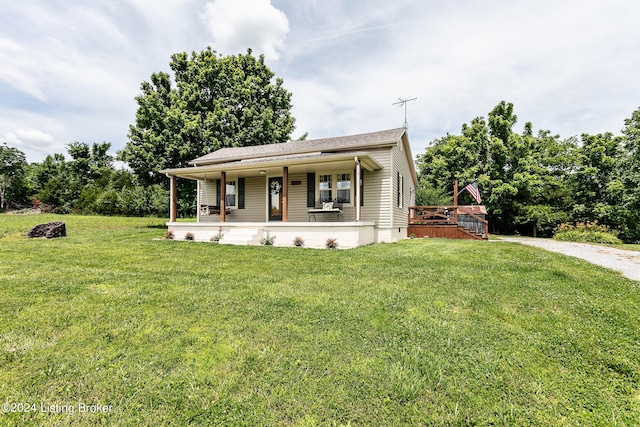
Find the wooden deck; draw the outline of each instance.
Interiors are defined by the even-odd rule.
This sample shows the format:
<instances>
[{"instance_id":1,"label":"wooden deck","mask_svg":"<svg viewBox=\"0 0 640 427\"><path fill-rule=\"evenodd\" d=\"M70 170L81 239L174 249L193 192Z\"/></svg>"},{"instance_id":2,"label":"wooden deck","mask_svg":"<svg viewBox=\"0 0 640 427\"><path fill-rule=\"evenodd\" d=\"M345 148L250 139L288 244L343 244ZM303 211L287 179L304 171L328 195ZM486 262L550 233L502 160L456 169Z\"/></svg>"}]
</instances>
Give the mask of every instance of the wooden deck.
<instances>
[{"instance_id":1,"label":"wooden deck","mask_svg":"<svg viewBox=\"0 0 640 427\"><path fill-rule=\"evenodd\" d=\"M488 229L487 212L485 206L413 206L409 207L409 215L408 236L436 238L482 240L488 239Z\"/></svg>"}]
</instances>

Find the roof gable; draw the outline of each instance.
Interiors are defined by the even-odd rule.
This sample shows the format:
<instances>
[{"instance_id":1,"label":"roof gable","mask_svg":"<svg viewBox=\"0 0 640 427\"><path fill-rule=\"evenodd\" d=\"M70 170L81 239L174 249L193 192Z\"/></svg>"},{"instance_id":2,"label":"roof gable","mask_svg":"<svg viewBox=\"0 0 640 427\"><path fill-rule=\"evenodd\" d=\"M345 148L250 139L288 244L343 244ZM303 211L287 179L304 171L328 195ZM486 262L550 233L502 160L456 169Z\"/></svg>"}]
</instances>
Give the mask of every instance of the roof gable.
<instances>
[{"instance_id":1,"label":"roof gable","mask_svg":"<svg viewBox=\"0 0 640 427\"><path fill-rule=\"evenodd\" d=\"M376 147L396 144L407 131L403 127L389 130L355 135L312 140L292 141L284 143L230 148L223 148L188 162L194 165L206 165L265 157L274 157L317 152L334 152L349 151L355 149Z\"/></svg>"}]
</instances>

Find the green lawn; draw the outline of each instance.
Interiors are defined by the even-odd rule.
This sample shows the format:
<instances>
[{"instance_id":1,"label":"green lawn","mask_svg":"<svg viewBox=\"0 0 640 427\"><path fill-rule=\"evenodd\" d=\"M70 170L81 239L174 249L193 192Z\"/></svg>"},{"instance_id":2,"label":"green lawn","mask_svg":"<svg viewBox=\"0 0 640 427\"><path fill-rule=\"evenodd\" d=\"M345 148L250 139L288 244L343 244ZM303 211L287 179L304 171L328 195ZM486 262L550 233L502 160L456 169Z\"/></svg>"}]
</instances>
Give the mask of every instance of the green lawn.
<instances>
[{"instance_id":1,"label":"green lawn","mask_svg":"<svg viewBox=\"0 0 640 427\"><path fill-rule=\"evenodd\" d=\"M0 425L251 425L336 426L461 425L609 426L640 425L640 284L578 260L519 244L418 239L341 251L264 247L236 247L205 243L153 240L164 235L164 219L0 215L0 403L36 403L36 411L0 414ZM27 240L25 234L32 225L53 220L66 220L68 238ZM112 405L108 413L78 413L79 404ZM75 413L42 412L40 405L69 405Z\"/></svg>"}]
</instances>

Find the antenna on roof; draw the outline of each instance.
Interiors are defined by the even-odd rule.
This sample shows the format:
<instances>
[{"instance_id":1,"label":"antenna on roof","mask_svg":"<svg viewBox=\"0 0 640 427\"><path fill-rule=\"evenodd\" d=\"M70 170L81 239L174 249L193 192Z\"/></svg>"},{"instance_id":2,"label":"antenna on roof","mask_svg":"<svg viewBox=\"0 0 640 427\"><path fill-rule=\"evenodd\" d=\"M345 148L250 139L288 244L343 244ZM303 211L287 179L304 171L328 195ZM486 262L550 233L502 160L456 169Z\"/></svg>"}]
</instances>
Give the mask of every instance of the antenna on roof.
<instances>
[{"instance_id":1,"label":"antenna on roof","mask_svg":"<svg viewBox=\"0 0 640 427\"><path fill-rule=\"evenodd\" d=\"M399 101L392 104L393 105L405 106L404 107L405 118L404 121L404 128L408 130L407 111L407 103L412 101L414 102L418 99L414 97L415 98L404 98L406 99L399 98L398 97Z\"/></svg>"}]
</instances>

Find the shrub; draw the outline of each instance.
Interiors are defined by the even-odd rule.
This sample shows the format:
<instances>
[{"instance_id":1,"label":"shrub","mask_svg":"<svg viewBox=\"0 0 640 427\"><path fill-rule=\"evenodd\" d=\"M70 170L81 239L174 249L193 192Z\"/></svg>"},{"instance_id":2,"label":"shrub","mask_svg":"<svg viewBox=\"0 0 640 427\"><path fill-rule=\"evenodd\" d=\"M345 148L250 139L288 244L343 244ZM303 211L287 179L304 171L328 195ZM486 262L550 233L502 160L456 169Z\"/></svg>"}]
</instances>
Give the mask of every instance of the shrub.
<instances>
[{"instance_id":1,"label":"shrub","mask_svg":"<svg viewBox=\"0 0 640 427\"><path fill-rule=\"evenodd\" d=\"M210 241L214 242L218 242L222 239L223 235L222 231L222 227L220 226L217 234L212 236L210 239Z\"/></svg>"},{"instance_id":2,"label":"shrub","mask_svg":"<svg viewBox=\"0 0 640 427\"><path fill-rule=\"evenodd\" d=\"M266 236L261 239L260 242L261 244L266 246L270 246L274 245L275 240L276 236L270 236L270 234L267 230Z\"/></svg>"},{"instance_id":3,"label":"shrub","mask_svg":"<svg viewBox=\"0 0 640 427\"><path fill-rule=\"evenodd\" d=\"M304 240L300 237L298 236L294 238L293 242L294 246L299 247L305 246L304 245Z\"/></svg>"},{"instance_id":4,"label":"shrub","mask_svg":"<svg viewBox=\"0 0 640 427\"><path fill-rule=\"evenodd\" d=\"M623 243L616 235L615 231L609 230L607 226L598 224L595 221L590 223L579 223L575 224L563 223L556 228L554 238L555 240L577 242L593 243L619 245Z\"/></svg>"},{"instance_id":5,"label":"shrub","mask_svg":"<svg viewBox=\"0 0 640 427\"><path fill-rule=\"evenodd\" d=\"M194 234L190 232L188 232L187 234L186 232L185 238L186 240L193 241L194 239Z\"/></svg>"},{"instance_id":6,"label":"shrub","mask_svg":"<svg viewBox=\"0 0 640 427\"><path fill-rule=\"evenodd\" d=\"M337 249L338 247L338 243L336 238L328 238L325 243L326 248L329 249Z\"/></svg>"}]
</instances>

